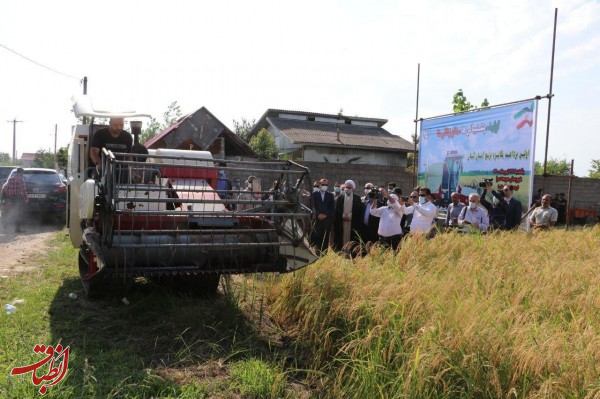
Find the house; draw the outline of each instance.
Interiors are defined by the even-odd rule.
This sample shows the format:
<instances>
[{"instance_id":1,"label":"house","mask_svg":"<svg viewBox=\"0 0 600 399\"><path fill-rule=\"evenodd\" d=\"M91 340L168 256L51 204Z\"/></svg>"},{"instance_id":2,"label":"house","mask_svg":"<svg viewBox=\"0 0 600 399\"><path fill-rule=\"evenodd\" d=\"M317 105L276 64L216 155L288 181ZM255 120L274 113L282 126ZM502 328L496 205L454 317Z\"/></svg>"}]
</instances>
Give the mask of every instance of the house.
<instances>
[{"instance_id":1,"label":"house","mask_svg":"<svg viewBox=\"0 0 600 399\"><path fill-rule=\"evenodd\" d=\"M413 151L413 144L406 140L387 131L383 126L387 123L386 119L297 111L274 109L268 109L258 121L250 133L250 137L256 134L264 127L274 138L280 153L280 157L296 160L300 162L313 162L337 164L355 164L406 167L407 161L407 153Z\"/></svg>"},{"instance_id":2,"label":"house","mask_svg":"<svg viewBox=\"0 0 600 399\"><path fill-rule=\"evenodd\" d=\"M144 146L149 149L166 148L192 150L206 150L211 152L215 158L250 157L255 157L256 155L249 145L220 121L205 107L202 107L196 111L181 118L175 123L157 134L145 142Z\"/></svg>"},{"instance_id":3,"label":"house","mask_svg":"<svg viewBox=\"0 0 600 399\"><path fill-rule=\"evenodd\" d=\"M23 167L28 168L33 166L33 163L36 157L36 153L25 153L25 152L21 154L20 165Z\"/></svg>"}]
</instances>

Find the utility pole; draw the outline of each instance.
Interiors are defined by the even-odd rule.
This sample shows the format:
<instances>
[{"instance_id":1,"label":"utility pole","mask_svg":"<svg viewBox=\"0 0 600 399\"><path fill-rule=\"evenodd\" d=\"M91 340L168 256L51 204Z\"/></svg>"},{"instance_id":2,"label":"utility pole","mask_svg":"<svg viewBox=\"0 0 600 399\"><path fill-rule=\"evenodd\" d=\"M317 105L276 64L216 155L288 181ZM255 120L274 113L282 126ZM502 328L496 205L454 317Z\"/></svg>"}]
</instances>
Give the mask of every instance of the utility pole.
<instances>
[{"instance_id":1,"label":"utility pole","mask_svg":"<svg viewBox=\"0 0 600 399\"><path fill-rule=\"evenodd\" d=\"M83 90L83 95L87 95L87 86L88 80L87 76L84 76L82 80ZM82 119L82 122L84 125L87 124L87 117L84 116Z\"/></svg>"},{"instance_id":2,"label":"utility pole","mask_svg":"<svg viewBox=\"0 0 600 399\"><path fill-rule=\"evenodd\" d=\"M54 159L55 169L58 169L57 154L57 124L55 124L54 135Z\"/></svg>"},{"instance_id":3,"label":"utility pole","mask_svg":"<svg viewBox=\"0 0 600 399\"><path fill-rule=\"evenodd\" d=\"M12 155L13 163L17 164L16 163L16 124L19 123L24 122L19 120L18 120L17 121L15 117L13 120L6 121L13 124L13 148Z\"/></svg>"}]
</instances>

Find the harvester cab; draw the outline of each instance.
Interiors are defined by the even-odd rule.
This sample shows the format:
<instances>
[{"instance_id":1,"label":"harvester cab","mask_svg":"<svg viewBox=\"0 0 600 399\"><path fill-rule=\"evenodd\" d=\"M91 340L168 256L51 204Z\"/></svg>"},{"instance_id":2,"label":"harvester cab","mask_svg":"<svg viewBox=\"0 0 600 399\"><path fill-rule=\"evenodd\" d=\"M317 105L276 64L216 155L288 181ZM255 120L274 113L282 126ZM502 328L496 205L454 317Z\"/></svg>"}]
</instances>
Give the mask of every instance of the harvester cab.
<instances>
[{"instance_id":1,"label":"harvester cab","mask_svg":"<svg viewBox=\"0 0 600 399\"><path fill-rule=\"evenodd\" d=\"M231 274L295 271L315 261L317 257L307 238L310 228L311 210L301 202L301 186L308 177L308 168L290 161L267 162L215 159L210 152L172 149L147 149L137 140L142 127L139 119L149 115L132 112L108 112L94 110L85 97L74 104L75 115L90 122L76 126L69 150L68 177L70 181L68 201L68 225L72 244L79 249L79 270L84 289L89 296L100 295L111 282L142 277L165 279L207 293L217 291L220 275ZM94 118L120 117L128 119L135 141L130 153L113 152L104 148L101 152L101 161L98 167L90 168L89 158L90 144L96 131L105 126L94 125ZM247 187L231 187L233 178L252 181Z\"/></svg>"}]
</instances>

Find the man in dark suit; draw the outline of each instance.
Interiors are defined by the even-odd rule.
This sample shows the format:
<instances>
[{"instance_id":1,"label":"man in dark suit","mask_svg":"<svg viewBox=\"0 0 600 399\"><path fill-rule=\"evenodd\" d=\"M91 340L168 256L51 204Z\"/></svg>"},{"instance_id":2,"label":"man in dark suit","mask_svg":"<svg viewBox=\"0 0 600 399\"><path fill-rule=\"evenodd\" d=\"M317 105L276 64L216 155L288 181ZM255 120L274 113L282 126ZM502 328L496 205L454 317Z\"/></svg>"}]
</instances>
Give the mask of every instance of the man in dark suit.
<instances>
[{"instance_id":1,"label":"man in dark suit","mask_svg":"<svg viewBox=\"0 0 600 399\"><path fill-rule=\"evenodd\" d=\"M312 195L312 199L314 222L314 227L311 236L311 241L312 245L318 248L322 251L328 247L329 243L329 237L333 221L335 209L335 203L333 194L328 191L328 179L322 178L319 182L319 191L313 192Z\"/></svg>"},{"instance_id":2,"label":"man in dark suit","mask_svg":"<svg viewBox=\"0 0 600 399\"><path fill-rule=\"evenodd\" d=\"M522 212L522 206L520 202L513 197L513 186L505 185L500 193L493 190L491 192L496 199L494 208L496 208L501 217L498 218L498 228L505 230L517 229L521 222Z\"/></svg>"},{"instance_id":3,"label":"man in dark suit","mask_svg":"<svg viewBox=\"0 0 600 399\"><path fill-rule=\"evenodd\" d=\"M371 214L370 211L373 203L376 203L376 209L385 205L379 199L376 191L377 191L372 183L367 183L365 186L365 196L361 198L364 205L364 210L361 218L363 223L360 234L361 238L364 243L371 242L375 242L379 239L378 232L380 218Z\"/></svg>"},{"instance_id":4,"label":"man in dark suit","mask_svg":"<svg viewBox=\"0 0 600 399\"><path fill-rule=\"evenodd\" d=\"M336 250L341 250L344 245L350 241L359 242L363 222L362 217L364 213L364 205L361 200L360 196L354 193L356 189L356 183L351 180L347 180L344 185L344 194L339 197L336 201L334 221L334 245Z\"/></svg>"}]
</instances>

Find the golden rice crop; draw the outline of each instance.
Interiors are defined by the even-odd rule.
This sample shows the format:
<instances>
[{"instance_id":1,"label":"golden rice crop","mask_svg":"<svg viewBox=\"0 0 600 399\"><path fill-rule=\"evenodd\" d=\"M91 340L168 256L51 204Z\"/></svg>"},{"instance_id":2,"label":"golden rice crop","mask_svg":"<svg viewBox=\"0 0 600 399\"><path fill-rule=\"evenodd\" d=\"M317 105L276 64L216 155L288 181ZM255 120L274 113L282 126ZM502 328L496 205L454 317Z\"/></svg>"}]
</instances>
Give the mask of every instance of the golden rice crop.
<instances>
[{"instance_id":1,"label":"golden rice crop","mask_svg":"<svg viewBox=\"0 0 600 399\"><path fill-rule=\"evenodd\" d=\"M266 286L273 318L298 341L299 347L309 351L312 364L327 396L350 398L549 398L600 397L600 227L575 231L559 230L532 235L518 232L481 236L441 235L432 240L407 239L397 254L376 248L366 257L352 261L330 253L308 268Z\"/></svg>"}]
</instances>

